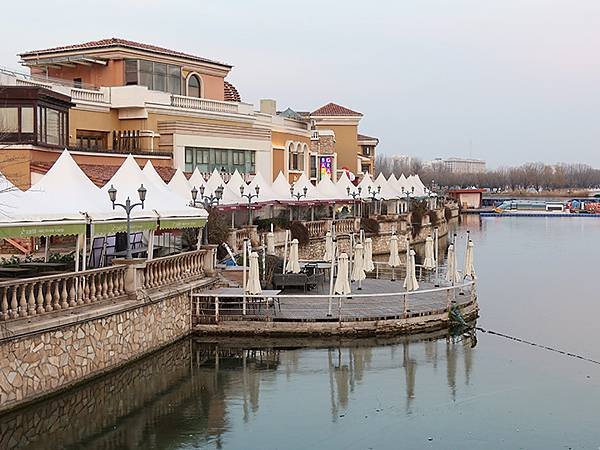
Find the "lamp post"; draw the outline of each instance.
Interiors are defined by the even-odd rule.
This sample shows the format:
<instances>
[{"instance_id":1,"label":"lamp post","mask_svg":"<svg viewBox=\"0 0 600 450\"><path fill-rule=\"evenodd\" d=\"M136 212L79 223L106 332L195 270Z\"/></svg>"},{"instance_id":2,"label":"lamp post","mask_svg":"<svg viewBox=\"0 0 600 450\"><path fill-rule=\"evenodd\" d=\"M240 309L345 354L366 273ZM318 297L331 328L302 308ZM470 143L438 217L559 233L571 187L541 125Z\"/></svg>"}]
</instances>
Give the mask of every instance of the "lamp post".
<instances>
[{"instance_id":1,"label":"lamp post","mask_svg":"<svg viewBox=\"0 0 600 450\"><path fill-rule=\"evenodd\" d=\"M297 201L304 197L304 199L307 195L308 188L305 186L303 189L303 193L297 192L295 194L294 190L294 186L293 184L290 188L290 193L292 197L292 198L296 198ZM299 213L298 215L298 220L300 220Z\"/></svg>"},{"instance_id":2,"label":"lamp post","mask_svg":"<svg viewBox=\"0 0 600 450\"><path fill-rule=\"evenodd\" d=\"M126 255L127 259L132 259L131 243L130 239L131 229L131 220L130 215L132 210L137 206L141 206L142 210L144 207L144 202L146 197L147 191L145 187L141 184L137 191L139 196L140 202L136 203L132 203L128 196L124 204L116 203L117 190L112 184L108 191L110 200L112 204L114 210L116 206L118 206L124 209L126 213L127 233L127 240Z\"/></svg>"},{"instance_id":3,"label":"lamp post","mask_svg":"<svg viewBox=\"0 0 600 450\"><path fill-rule=\"evenodd\" d=\"M360 198L361 190L362 192L362 188L360 185L355 191L351 192L351 188L348 186L346 190L347 190L347 194L353 198L353 214L356 218L356 197Z\"/></svg>"},{"instance_id":4,"label":"lamp post","mask_svg":"<svg viewBox=\"0 0 600 450\"><path fill-rule=\"evenodd\" d=\"M368 194L371 198L372 203L373 202L375 202L379 199L377 199L377 195L380 194L381 188L381 186L377 186L377 188L376 190L371 188L371 186L368 186ZM377 209L375 206L375 214Z\"/></svg>"},{"instance_id":5,"label":"lamp post","mask_svg":"<svg viewBox=\"0 0 600 450\"><path fill-rule=\"evenodd\" d=\"M248 202L248 218L249 222L248 225L252 225L251 203L253 198L257 198L259 197L260 187L257 185L255 189L256 194L252 194L250 191L248 194L244 194L244 186L240 186L240 191L241 197L246 198L247 198Z\"/></svg>"},{"instance_id":6,"label":"lamp post","mask_svg":"<svg viewBox=\"0 0 600 450\"><path fill-rule=\"evenodd\" d=\"M223 186L219 186L215 191L215 193L208 196L204 196L205 187L201 186L199 190L194 186L191 192L192 201L191 202L191 206L196 207L197 204L200 203L204 206L204 209L208 210L214 206L218 206L223 194L224 189ZM204 226L203 237L204 244L208 244L208 220ZM201 200L197 201L198 192L200 192L200 199Z\"/></svg>"}]
</instances>

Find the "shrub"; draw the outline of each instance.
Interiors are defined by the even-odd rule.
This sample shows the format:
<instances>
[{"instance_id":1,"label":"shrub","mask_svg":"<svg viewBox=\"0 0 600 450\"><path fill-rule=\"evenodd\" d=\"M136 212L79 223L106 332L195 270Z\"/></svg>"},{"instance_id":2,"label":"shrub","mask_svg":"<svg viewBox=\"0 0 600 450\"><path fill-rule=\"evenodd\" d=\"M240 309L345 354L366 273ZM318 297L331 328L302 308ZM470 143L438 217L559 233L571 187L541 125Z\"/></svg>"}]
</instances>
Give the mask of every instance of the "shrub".
<instances>
[{"instance_id":1,"label":"shrub","mask_svg":"<svg viewBox=\"0 0 600 450\"><path fill-rule=\"evenodd\" d=\"M433 210L429 210L428 213L431 225L433 227L437 226L438 222L438 218L437 211Z\"/></svg>"},{"instance_id":2,"label":"shrub","mask_svg":"<svg viewBox=\"0 0 600 450\"><path fill-rule=\"evenodd\" d=\"M448 221L452 218L452 211L450 207L446 206L445 205L444 212L444 216L447 222Z\"/></svg>"},{"instance_id":3,"label":"shrub","mask_svg":"<svg viewBox=\"0 0 600 450\"><path fill-rule=\"evenodd\" d=\"M300 245L305 245L309 243L310 239L310 235L308 230L306 226L302 222L298 221L295 221L290 224L289 230L290 229L292 239L297 239Z\"/></svg>"},{"instance_id":4,"label":"shrub","mask_svg":"<svg viewBox=\"0 0 600 450\"><path fill-rule=\"evenodd\" d=\"M214 208L210 210L208 220L208 242L211 244L216 244L220 246L217 249L217 254L218 258L224 258L227 254L226 250L219 244L227 242L230 231L230 223L226 214Z\"/></svg>"},{"instance_id":5,"label":"shrub","mask_svg":"<svg viewBox=\"0 0 600 450\"><path fill-rule=\"evenodd\" d=\"M427 203L424 199L420 201L412 201L411 221L412 233L413 237L417 236L421 229L424 216L428 213L428 208Z\"/></svg>"},{"instance_id":6,"label":"shrub","mask_svg":"<svg viewBox=\"0 0 600 450\"><path fill-rule=\"evenodd\" d=\"M376 234L378 234L380 229L379 224L379 222L375 219L368 217L363 217L362 219L361 217L360 228L365 229L365 233Z\"/></svg>"}]
</instances>

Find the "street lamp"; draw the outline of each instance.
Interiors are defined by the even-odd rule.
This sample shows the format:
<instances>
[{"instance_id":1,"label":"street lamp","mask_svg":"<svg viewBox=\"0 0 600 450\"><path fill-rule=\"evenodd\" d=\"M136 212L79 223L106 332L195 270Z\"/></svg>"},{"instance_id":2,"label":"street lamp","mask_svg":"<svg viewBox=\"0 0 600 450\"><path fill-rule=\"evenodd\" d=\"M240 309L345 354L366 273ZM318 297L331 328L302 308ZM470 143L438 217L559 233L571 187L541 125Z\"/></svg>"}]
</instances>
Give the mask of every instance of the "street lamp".
<instances>
[{"instance_id":1,"label":"street lamp","mask_svg":"<svg viewBox=\"0 0 600 450\"><path fill-rule=\"evenodd\" d=\"M347 194L353 198L353 215L356 216L356 197L360 198L361 190L362 192L362 188L360 185L355 191L351 192L351 188L348 186L346 190L347 190Z\"/></svg>"},{"instance_id":2,"label":"street lamp","mask_svg":"<svg viewBox=\"0 0 600 450\"><path fill-rule=\"evenodd\" d=\"M381 186L377 186L377 190L371 188L373 187L369 186L368 187L368 194L371 198L372 201L375 202L378 200L377 197L377 195L379 195L381 190ZM378 208L375 208L375 213L377 209Z\"/></svg>"},{"instance_id":3,"label":"street lamp","mask_svg":"<svg viewBox=\"0 0 600 450\"><path fill-rule=\"evenodd\" d=\"M127 233L127 240L126 255L127 259L132 259L131 243L130 239L131 229L131 220L130 216L131 212L136 206L140 206L143 210L147 191L142 184L141 184L137 191L139 196L140 202L136 203L131 203L130 197L127 197L125 204L117 203L116 204L117 190L112 184L108 191L110 201L112 202L113 210L118 206L124 209L126 213Z\"/></svg>"},{"instance_id":4,"label":"street lamp","mask_svg":"<svg viewBox=\"0 0 600 450\"><path fill-rule=\"evenodd\" d=\"M215 191L214 194L207 196L204 195L205 190L205 186L200 186L199 190L194 186L191 191L191 198L192 196L191 206L196 207L197 203L201 203L204 207L204 209L208 210L214 206L218 206L223 194L224 189L223 186L219 186ZM208 245L208 219L204 227L203 236L204 243ZM200 192L200 200L197 202L198 192Z\"/></svg>"},{"instance_id":5,"label":"street lamp","mask_svg":"<svg viewBox=\"0 0 600 450\"><path fill-rule=\"evenodd\" d=\"M253 198L258 198L259 196L260 187L257 185L255 189L256 194L252 194L250 191L248 194L244 194L244 185L240 186L240 191L241 197L246 198L247 198L248 202L248 217L249 223L247 224L251 225L252 224L251 203Z\"/></svg>"},{"instance_id":6,"label":"street lamp","mask_svg":"<svg viewBox=\"0 0 600 450\"><path fill-rule=\"evenodd\" d=\"M290 188L290 193L292 197L292 198L296 198L297 202L298 201L302 198L307 196L308 188L305 186L304 185L303 192L304 193L297 192L296 194L294 191L294 185L292 184ZM300 220L299 213L298 214L298 220Z\"/></svg>"}]
</instances>

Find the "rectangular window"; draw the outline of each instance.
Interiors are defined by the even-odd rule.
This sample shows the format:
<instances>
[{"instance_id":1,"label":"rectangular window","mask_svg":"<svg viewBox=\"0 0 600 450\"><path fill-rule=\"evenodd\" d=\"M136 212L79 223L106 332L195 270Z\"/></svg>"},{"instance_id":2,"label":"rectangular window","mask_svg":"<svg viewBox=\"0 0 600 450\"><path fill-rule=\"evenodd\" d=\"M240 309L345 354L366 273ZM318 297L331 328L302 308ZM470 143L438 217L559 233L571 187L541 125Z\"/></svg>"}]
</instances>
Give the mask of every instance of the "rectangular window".
<instances>
[{"instance_id":1,"label":"rectangular window","mask_svg":"<svg viewBox=\"0 0 600 450\"><path fill-rule=\"evenodd\" d=\"M153 89L153 62L140 60L139 63L139 84L148 87L149 89Z\"/></svg>"},{"instance_id":2,"label":"rectangular window","mask_svg":"<svg viewBox=\"0 0 600 450\"><path fill-rule=\"evenodd\" d=\"M253 173L255 170L255 151L243 150L217 149L186 147L185 152L185 170L189 172L193 171L197 167L202 172L211 172L214 170L223 171L227 173L233 173L236 169L242 173Z\"/></svg>"},{"instance_id":3,"label":"rectangular window","mask_svg":"<svg viewBox=\"0 0 600 450\"><path fill-rule=\"evenodd\" d=\"M154 63L153 82L153 86L154 90L161 91L166 91L167 79L166 80L167 74L167 65L162 63Z\"/></svg>"},{"instance_id":4,"label":"rectangular window","mask_svg":"<svg viewBox=\"0 0 600 450\"><path fill-rule=\"evenodd\" d=\"M73 86L76 88L81 88L82 86L82 78L74 78L73 81Z\"/></svg>"},{"instance_id":5,"label":"rectangular window","mask_svg":"<svg viewBox=\"0 0 600 450\"><path fill-rule=\"evenodd\" d=\"M129 59L125 61L125 85L138 85L138 60Z\"/></svg>"},{"instance_id":6,"label":"rectangular window","mask_svg":"<svg viewBox=\"0 0 600 450\"><path fill-rule=\"evenodd\" d=\"M0 110L0 133L19 133L19 126L18 107L2 107Z\"/></svg>"},{"instance_id":7,"label":"rectangular window","mask_svg":"<svg viewBox=\"0 0 600 450\"><path fill-rule=\"evenodd\" d=\"M168 65L168 92L177 95L181 95L181 68L178 66Z\"/></svg>"},{"instance_id":8,"label":"rectangular window","mask_svg":"<svg viewBox=\"0 0 600 450\"><path fill-rule=\"evenodd\" d=\"M60 116L58 111L51 109L46 109L46 143L54 145L60 145Z\"/></svg>"}]
</instances>

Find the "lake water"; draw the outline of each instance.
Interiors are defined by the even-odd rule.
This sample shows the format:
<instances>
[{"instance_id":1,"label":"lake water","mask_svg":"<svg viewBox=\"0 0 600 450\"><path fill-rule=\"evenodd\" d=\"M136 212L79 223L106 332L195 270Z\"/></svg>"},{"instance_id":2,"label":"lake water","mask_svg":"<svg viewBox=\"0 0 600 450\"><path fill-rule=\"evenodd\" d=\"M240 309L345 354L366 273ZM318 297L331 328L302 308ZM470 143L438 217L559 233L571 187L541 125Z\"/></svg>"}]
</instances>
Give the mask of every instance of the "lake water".
<instances>
[{"instance_id":1,"label":"lake water","mask_svg":"<svg viewBox=\"0 0 600 450\"><path fill-rule=\"evenodd\" d=\"M427 340L411 341L404 338L342 342L334 341L286 341L276 348L272 342L251 340L202 342L198 339L184 340L148 358L61 395L0 418L1 448L78 449L400 449L600 449L600 365L479 332L475 348L470 339L429 336ZM460 261L464 252L464 238L467 228L475 242L480 312L479 326L600 360L599 301L597 283L600 241L600 220L589 218L483 218L469 216L458 226Z\"/></svg>"}]
</instances>

